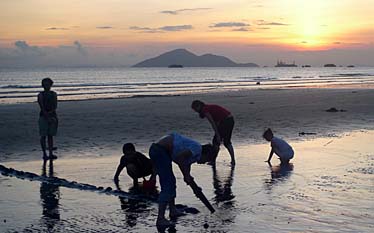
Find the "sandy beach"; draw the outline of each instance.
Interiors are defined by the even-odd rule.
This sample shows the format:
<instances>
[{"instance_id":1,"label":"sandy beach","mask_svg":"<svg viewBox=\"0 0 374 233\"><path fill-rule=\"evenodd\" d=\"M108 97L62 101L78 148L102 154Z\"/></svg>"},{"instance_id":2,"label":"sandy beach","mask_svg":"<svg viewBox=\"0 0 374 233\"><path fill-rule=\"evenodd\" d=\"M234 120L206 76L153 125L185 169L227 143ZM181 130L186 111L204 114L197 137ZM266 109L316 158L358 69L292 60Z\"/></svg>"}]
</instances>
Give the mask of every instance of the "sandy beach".
<instances>
[{"instance_id":1,"label":"sandy beach","mask_svg":"<svg viewBox=\"0 0 374 233\"><path fill-rule=\"evenodd\" d=\"M184 232L373 232L373 161L372 142L374 138L374 91L370 89L334 89L302 88L298 89L250 90L175 96L60 102L58 109L60 124L56 141L58 160L54 161L53 176L79 182L115 189L112 179L124 142L134 142L138 150L147 154L150 143L167 133L176 131L194 138L203 143L210 141L213 134L208 122L199 118L190 108L191 101L197 99L222 105L231 110L236 122L233 138L238 163L234 169L230 167L228 153L223 149L218 159L217 170L207 165L195 165L192 170L193 175L217 210L216 214L210 214L183 182L182 176L177 167L173 168L177 177L177 202L196 208L201 213L188 215L179 219L175 231ZM37 181L29 181L3 175L0 177L1 197L0 232L119 232L157 232L154 224L157 214L157 205L152 202L137 201L106 194L52 185ZM38 111L36 103L27 104L0 105L0 161L4 166L43 175L37 125ZM274 158L272 168L265 163L270 147L260 136L266 127L273 128L276 135L285 139L294 147L296 154L291 166L285 169L278 166L279 162ZM121 178L121 188L126 191L131 190L131 182L124 171ZM331 107L344 111L326 112ZM207 223L209 228L202 227Z\"/></svg>"},{"instance_id":2,"label":"sandy beach","mask_svg":"<svg viewBox=\"0 0 374 233\"><path fill-rule=\"evenodd\" d=\"M92 1L0 0L0 233L263 233L374 233L374 13L374 0L368 1L140 1L98 0Z\"/></svg>"},{"instance_id":3,"label":"sandy beach","mask_svg":"<svg viewBox=\"0 0 374 233\"><path fill-rule=\"evenodd\" d=\"M301 140L317 137L332 136L356 129L374 129L374 91L370 89L313 89L284 89L237 91L204 94L161 97L151 97L116 99L60 102L58 107L59 127L56 143L59 157L77 157L118 155L121 151L122 144L126 142L133 142L142 151L147 152L149 145L163 135L175 131L196 139L202 143L210 142L213 135L211 127L208 122L199 118L190 108L191 101L196 99L219 104L228 108L235 117L235 125L233 139L234 144L250 144L263 142L261 135L266 127L272 128L276 133L288 140ZM26 104L0 105L0 161L37 159L41 157L37 124L39 110L36 102ZM345 111L333 113L324 111L332 107ZM303 132L316 134L310 135L298 135Z\"/></svg>"}]
</instances>

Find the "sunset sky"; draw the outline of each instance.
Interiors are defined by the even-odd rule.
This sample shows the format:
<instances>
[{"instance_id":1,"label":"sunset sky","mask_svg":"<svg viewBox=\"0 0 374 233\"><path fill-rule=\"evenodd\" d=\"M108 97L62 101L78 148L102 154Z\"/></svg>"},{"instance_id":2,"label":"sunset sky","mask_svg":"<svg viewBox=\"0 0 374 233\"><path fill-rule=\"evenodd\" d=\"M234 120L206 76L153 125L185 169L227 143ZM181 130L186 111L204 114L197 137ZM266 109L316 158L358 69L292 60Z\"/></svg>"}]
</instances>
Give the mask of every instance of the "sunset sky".
<instances>
[{"instance_id":1,"label":"sunset sky","mask_svg":"<svg viewBox=\"0 0 374 233\"><path fill-rule=\"evenodd\" d=\"M227 56L236 61L245 62L255 62L263 65L275 63L276 59L295 60L305 63L317 64L328 59L336 59L341 63L350 63L366 65L374 65L373 57L374 47L374 0L315 0L311 1L293 0L240 0L170 1L140 0L134 1L118 0L0 0L0 64L9 65L17 63L17 56L40 57L47 56L49 61L56 59L55 63L74 60L80 64L129 65L148 57L157 55L168 50L178 48L186 48L198 54L211 53Z\"/></svg>"}]
</instances>

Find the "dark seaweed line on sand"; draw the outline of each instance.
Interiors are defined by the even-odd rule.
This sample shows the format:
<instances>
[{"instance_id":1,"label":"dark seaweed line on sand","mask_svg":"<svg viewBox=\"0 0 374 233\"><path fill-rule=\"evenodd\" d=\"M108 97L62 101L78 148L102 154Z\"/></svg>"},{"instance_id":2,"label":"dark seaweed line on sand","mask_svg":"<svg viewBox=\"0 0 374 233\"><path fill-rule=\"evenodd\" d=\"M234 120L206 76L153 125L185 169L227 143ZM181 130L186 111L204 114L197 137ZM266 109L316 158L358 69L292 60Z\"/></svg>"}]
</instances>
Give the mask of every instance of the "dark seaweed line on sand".
<instances>
[{"instance_id":1,"label":"dark seaweed line on sand","mask_svg":"<svg viewBox=\"0 0 374 233\"><path fill-rule=\"evenodd\" d=\"M140 200L145 201L156 202L158 198L154 197L145 195L131 194L127 192L120 190L114 190L110 187L104 188L89 184L81 183L74 181L69 181L65 179L56 177L49 177L38 175L34 173L21 171L12 168L8 168L0 164L0 172L3 176L14 177L21 179L25 179L31 181L37 181L63 187L80 190L96 192L102 194L112 195L130 199Z\"/></svg>"},{"instance_id":2,"label":"dark seaweed line on sand","mask_svg":"<svg viewBox=\"0 0 374 233\"><path fill-rule=\"evenodd\" d=\"M0 164L0 173L5 176L18 178L19 179L33 181L37 181L54 185L84 191L90 191L102 194L117 196L124 198L141 201L152 202L157 203L157 197L148 195L138 194L133 194L120 190L114 190L110 187L104 188L89 184L81 183L74 181L69 181L65 179L56 177L49 177L38 175L34 173L21 171L12 168L8 168ZM182 212L192 214L197 214L201 212L198 209L181 204L176 204L176 208Z\"/></svg>"}]
</instances>

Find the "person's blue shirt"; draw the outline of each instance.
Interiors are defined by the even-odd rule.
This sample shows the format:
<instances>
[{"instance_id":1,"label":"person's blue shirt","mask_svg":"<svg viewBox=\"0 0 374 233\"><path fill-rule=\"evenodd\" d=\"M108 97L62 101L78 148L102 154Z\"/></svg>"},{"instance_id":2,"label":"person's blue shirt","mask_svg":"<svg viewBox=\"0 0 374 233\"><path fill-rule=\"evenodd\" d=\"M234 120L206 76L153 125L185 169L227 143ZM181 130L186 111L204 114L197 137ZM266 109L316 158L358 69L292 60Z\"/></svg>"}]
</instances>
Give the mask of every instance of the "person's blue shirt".
<instances>
[{"instance_id":1,"label":"person's blue shirt","mask_svg":"<svg viewBox=\"0 0 374 233\"><path fill-rule=\"evenodd\" d=\"M201 144L187 137L181 135L177 133L173 132L171 135L173 136L173 148L171 157L174 162L176 160L176 156L183 151L188 150L190 150L192 154L188 161L190 165L191 164L194 163L201 159L202 148Z\"/></svg>"}]
</instances>

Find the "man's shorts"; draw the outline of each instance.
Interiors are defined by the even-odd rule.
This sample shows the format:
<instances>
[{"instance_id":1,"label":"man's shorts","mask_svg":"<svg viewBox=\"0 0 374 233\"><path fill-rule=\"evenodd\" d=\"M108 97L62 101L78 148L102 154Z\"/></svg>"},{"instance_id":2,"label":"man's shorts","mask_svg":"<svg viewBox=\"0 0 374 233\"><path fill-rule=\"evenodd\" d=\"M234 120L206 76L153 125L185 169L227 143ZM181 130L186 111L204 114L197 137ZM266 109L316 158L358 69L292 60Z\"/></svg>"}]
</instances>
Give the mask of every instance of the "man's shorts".
<instances>
[{"instance_id":1,"label":"man's shorts","mask_svg":"<svg viewBox=\"0 0 374 233\"><path fill-rule=\"evenodd\" d=\"M40 116L39 119L38 123L39 125L39 132L40 136L56 136L57 132L58 125L58 121L57 117L50 117L48 122L48 120L43 116Z\"/></svg>"}]
</instances>

